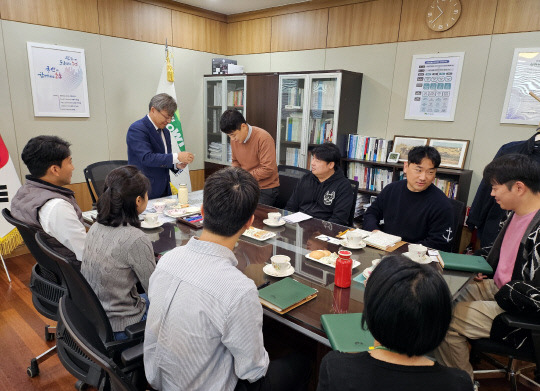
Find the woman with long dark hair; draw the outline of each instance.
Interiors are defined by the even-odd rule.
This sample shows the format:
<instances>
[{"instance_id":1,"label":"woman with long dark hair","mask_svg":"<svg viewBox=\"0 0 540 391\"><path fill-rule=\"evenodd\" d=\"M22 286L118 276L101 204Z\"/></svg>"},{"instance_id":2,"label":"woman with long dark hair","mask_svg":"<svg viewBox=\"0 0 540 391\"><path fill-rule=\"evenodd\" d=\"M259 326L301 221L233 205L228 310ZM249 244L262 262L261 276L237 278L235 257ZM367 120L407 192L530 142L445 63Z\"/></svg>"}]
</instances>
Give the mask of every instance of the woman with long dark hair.
<instances>
[{"instance_id":1,"label":"woman with long dark hair","mask_svg":"<svg viewBox=\"0 0 540 391\"><path fill-rule=\"evenodd\" d=\"M139 281L146 292L148 288L150 276L156 267L151 241L140 228L139 214L145 210L148 202L149 180L134 166L124 166L111 171L106 178L104 190L97 203L97 220L88 231L80 270L94 290L105 310L111 323L116 339L126 339L124 328L147 318L148 295L138 293L136 285Z\"/></svg>"}]
</instances>

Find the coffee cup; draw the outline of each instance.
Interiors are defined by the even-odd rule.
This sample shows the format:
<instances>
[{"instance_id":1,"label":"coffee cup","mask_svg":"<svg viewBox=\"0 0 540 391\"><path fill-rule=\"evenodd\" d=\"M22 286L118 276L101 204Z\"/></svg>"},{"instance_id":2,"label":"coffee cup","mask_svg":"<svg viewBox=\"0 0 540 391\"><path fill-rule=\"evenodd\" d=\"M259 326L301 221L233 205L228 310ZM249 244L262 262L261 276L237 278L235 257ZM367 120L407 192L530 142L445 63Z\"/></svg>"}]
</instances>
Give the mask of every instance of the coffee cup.
<instances>
[{"instance_id":1,"label":"coffee cup","mask_svg":"<svg viewBox=\"0 0 540 391\"><path fill-rule=\"evenodd\" d=\"M285 272L291 265L290 262L290 257L289 257L285 255L275 255L271 257L271 263L276 272L281 273Z\"/></svg>"},{"instance_id":2,"label":"coffee cup","mask_svg":"<svg viewBox=\"0 0 540 391\"><path fill-rule=\"evenodd\" d=\"M268 215L269 222L273 224L277 224L280 222L281 218L281 213L277 212L269 212Z\"/></svg>"},{"instance_id":3,"label":"coffee cup","mask_svg":"<svg viewBox=\"0 0 540 391\"><path fill-rule=\"evenodd\" d=\"M158 222L158 214L156 213L146 213L144 216L144 221L149 225L156 225Z\"/></svg>"},{"instance_id":4,"label":"coffee cup","mask_svg":"<svg viewBox=\"0 0 540 391\"><path fill-rule=\"evenodd\" d=\"M346 235L347 243L350 245L354 246L358 246L360 245L362 240L362 236L360 232L357 230L349 230Z\"/></svg>"},{"instance_id":5,"label":"coffee cup","mask_svg":"<svg viewBox=\"0 0 540 391\"><path fill-rule=\"evenodd\" d=\"M157 213L162 213L164 210L166 206L166 203L162 201L156 201L155 203L154 201L153 208L155 209Z\"/></svg>"},{"instance_id":6,"label":"coffee cup","mask_svg":"<svg viewBox=\"0 0 540 391\"><path fill-rule=\"evenodd\" d=\"M409 244L408 246L408 250L410 257L413 261L422 261L424 258L427 252L427 247L424 246L420 244Z\"/></svg>"}]
</instances>

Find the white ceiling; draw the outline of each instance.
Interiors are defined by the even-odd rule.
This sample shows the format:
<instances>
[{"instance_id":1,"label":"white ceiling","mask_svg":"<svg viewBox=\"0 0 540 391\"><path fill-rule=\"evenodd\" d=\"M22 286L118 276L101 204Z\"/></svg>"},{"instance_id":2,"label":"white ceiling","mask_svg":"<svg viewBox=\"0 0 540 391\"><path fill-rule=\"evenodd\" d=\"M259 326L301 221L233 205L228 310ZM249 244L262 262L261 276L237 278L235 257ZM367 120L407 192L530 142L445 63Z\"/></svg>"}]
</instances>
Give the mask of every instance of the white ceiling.
<instances>
[{"instance_id":1,"label":"white ceiling","mask_svg":"<svg viewBox=\"0 0 540 391\"><path fill-rule=\"evenodd\" d=\"M173 0L181 3L212 11L227 15L240 13L264 9L280 6L312 1L310 0Z\"/></svg>"}]
</instances>

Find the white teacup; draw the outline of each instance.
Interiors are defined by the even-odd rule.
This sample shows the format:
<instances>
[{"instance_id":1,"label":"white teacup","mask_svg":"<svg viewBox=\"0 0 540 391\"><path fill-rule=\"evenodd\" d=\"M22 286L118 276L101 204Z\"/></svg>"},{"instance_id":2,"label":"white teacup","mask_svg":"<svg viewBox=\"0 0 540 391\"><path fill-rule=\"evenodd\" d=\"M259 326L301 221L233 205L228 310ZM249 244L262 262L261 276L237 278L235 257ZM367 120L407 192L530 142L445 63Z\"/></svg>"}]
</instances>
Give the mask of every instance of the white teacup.
<instances>
[{"instance_id":1,"label":"white teacup","mask_svg":"<svg viewBox=\"0 0 540 391\"><path fill-rule=\"evenodd\" d=\"M271 212L269 213L268 214L268 218L270 223L277 224L280 222L281 218L281 213L277 212Z\"/></svg>"},{"instance_id":2,"label":"white teacup","mask_svg":"<svg viewBox=\"0 0 540 391\"><path fill-rule=\"evenodd\" d=\"M282 273L284 272L291 266L290 261L290 257L289 257L285 255L275 255L271 257L271 263L274 268L278 273Z\"/></svg>"},{"instance_id":3,"label":"white teacup","mask_svg":"<svg viewBox=\"0 0 540 391\"><path fill-rule=\"evenodd\" d=\"M149 225L156 225L158 222L158 214L156 213L146 213L144 216L144 221Z\"/></svg>"},{"instance_id":4,"label":"white teacup","mask_svg":"<svg viewBox=\"0 0 540 391\"><path fill-rule=\"evenodd\" d=\"M427 252L427 247L424 246L420 244L409 244L408 247L408 251L410 256L413 261L422 261L424 258Z\"/></svg>"},{"instance_id":5,"label":"white teacup","mask_svg":"<svg viewBox=\"0 0 540 391\"><path fill-rule=\"evenodd\" d=\"M354 246L358 246L360 245L362 241L362 237L361 233L357 230L351 230L346 233L347 244Z\"/></svg>"},{"instance_id":6,"label":"white teacup","mask_svg":"<svg viewBox=\"0 0 540 391\"><path fill-rule=\"evenodd\" d=\"M164 210L166 206L166 203L162 201L156 201L155 203L154 201L153 208L155 209L157 213L162 213Z\"/></svg>"}]
</instances>

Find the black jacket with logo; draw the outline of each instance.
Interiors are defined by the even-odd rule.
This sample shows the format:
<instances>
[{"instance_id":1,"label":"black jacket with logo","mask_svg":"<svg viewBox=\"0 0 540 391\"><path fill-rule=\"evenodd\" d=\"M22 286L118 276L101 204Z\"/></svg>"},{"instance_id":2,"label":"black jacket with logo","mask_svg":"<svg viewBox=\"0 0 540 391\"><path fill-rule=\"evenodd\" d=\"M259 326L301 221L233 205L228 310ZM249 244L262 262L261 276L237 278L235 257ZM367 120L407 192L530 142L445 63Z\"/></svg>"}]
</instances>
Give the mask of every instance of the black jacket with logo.
<instances>
[{"instance_id":1,"label":"black jacket with logo","mask_svg":"<svg viewBox=\"0 0 540 391\"><path fill-rule=\"evenodd\" d=\"M342 170L338 167L333 175L322 183L312 172L307 174L301 178L287 204L285 209L295 212L302 212L319 219L343 225L347 225L354 200L354 196L350 182L344 175Z\"/></svg>"}]
</instances>

